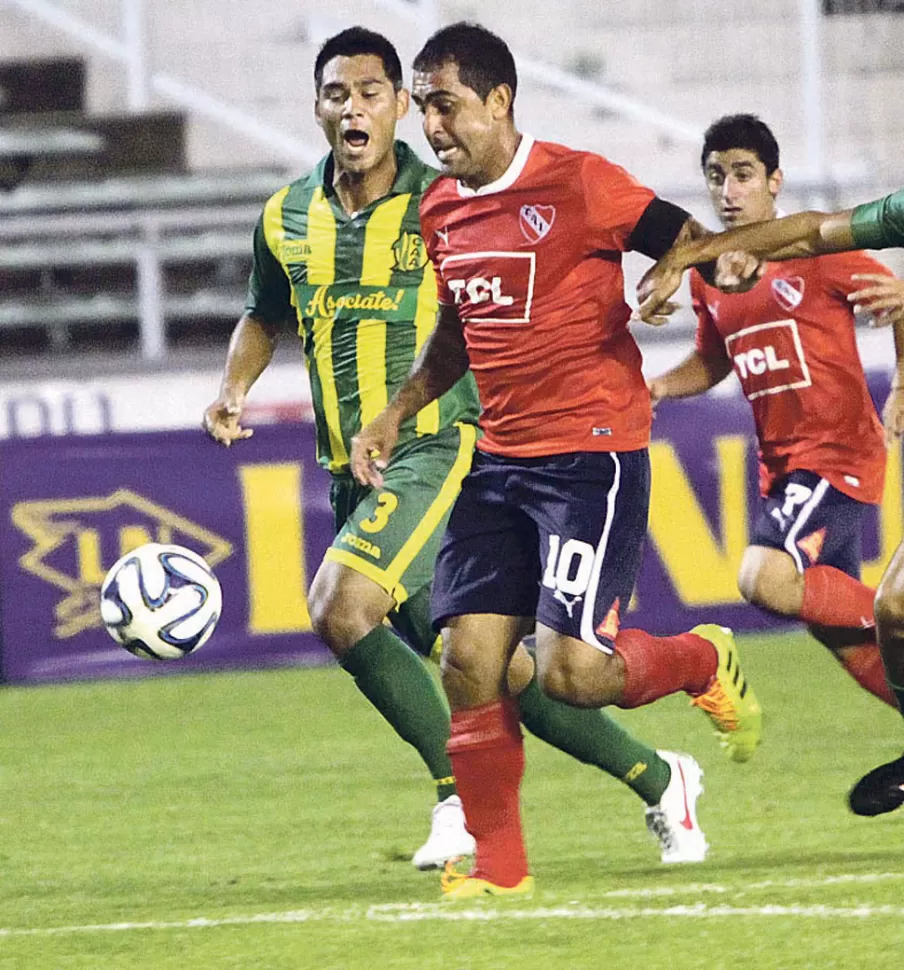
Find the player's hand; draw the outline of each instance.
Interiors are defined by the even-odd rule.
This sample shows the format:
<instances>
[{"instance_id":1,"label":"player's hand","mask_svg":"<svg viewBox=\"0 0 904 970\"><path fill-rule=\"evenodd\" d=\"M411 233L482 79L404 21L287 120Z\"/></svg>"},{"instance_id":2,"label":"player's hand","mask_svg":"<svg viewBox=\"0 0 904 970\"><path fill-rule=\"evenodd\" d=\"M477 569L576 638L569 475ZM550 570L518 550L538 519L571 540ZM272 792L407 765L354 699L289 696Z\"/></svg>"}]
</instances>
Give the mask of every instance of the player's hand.
<instances>
[{"instance_id":1,"label":"player's hand","mask_svg":"<svg viewBox=\"0 0 904 970\"><path fill-rule=\"evenodd\" d=\"M202 427L211 438L228 448L234 441L250 438L253 434L253 429L242 427L240 423L243 402L237 401L225 401L219 398L205 410L202 420Z\"/></svg>"},{"instance_id":2,"label":"player's hand","mask_svg":"<svg viewBox=\"0 0 904 970\"><path fill-rule=\"evenodd\" d=\"M871 326L880 327L904 323L904 281L892 276L881 274L854 274L851 279L867 284L848 295L848 301L854 305L854 311L867 313L872 316Z\"/></svg>"},{"instance_id":3,"label":"player's hand","mask_svg":"<svg viewBox=\"0 0 904 970\"><path fill-rule=\"evenodd\" d=\"M720 291L728 293L739 293L746 292L758 283L764 273L766 264L760 261L749 253L741 251L725 252L717 258L714 276L714 284Z\"/></svg>"},{"instance_id":4,"label":"player's hand","mask_svg":"<svg viewBox=\"0 0 904 970\"><path fill-rule=\"evenodd\" d=\"M661 326L668 322L669 317L680 305L669 299L680 285L684 270L674 263L667 255L648 269L639 282L637 288L638 310L632 315L632 319L638 319L652 326Z\"/></svg>"},{"instance_id":5,"label":"player's hand","mask_svg":"<svg viewBox=\"0 0 904 970\"><path fill-rule=\"evenodd\" d=\"M650 396L654 419L656 414L656 408L665 395L665 388L662 381L656 377L647 381L647 386Z\"/></svg>"},{"instance_id":6,"label":"player's hand","mask_svg":"<svg viewBox=\"0 0 904 970\"><path fill-rule=\"evenodd\" d=\"M378 488L383 486L383 478L382 473L387 466L392 452L398 440L399 432L399 424L391 411L385 409L356 435L352 439L350 462L351 470L354 477L360 484Z\"/></svg>"},{"instance_id":7,"label":"player's hand","mask_svg":"<svg viewBox=\"0 0 904 970\"><path fill-rule=\"evenodd\" d=\"M900 387L894 382L882 411L882 417L886 441L889 446L904 434L904 388Z\"/></svg>"}]
</instances>

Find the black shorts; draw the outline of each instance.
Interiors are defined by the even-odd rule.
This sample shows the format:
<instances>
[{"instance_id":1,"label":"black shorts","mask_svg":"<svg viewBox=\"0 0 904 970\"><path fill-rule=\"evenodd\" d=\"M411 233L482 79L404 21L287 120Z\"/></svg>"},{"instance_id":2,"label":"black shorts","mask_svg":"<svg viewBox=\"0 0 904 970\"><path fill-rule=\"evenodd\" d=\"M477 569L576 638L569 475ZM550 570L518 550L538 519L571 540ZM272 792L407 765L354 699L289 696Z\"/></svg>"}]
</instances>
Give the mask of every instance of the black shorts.
<instances>
[{"instance_id":1,"label":"black shorts","mask_svg":"<svg viewBox=\"0 0 904 970\"><path fill-rule=\"evenodd\" d=\"M475 452L471 471L464 480L441 545L434 578L432 612L435 627L440 628L449 617L480 613L533 617L558 632L579 639L606 652L612 652L621 612L628 608L640 562L649 509L650 471L648 451L644 449L623 453L585 452L533 459L515 459Z\"/></svg>"},{"instance_id":2,"label":"black shorts","mask_svg":"<svg viewBox=\"0 0 904 970\"><path fill-rule=\"evenodd\" d=\"M797 469L775 482L763 504L763 508L752 535L751 544L779 549L788 553L794 561L799 573L816 564L832 566L859 580L862 557L861 543L863 515L868 506L834 488L827 480L812 472Z\"/></svg>"}]
</instances>

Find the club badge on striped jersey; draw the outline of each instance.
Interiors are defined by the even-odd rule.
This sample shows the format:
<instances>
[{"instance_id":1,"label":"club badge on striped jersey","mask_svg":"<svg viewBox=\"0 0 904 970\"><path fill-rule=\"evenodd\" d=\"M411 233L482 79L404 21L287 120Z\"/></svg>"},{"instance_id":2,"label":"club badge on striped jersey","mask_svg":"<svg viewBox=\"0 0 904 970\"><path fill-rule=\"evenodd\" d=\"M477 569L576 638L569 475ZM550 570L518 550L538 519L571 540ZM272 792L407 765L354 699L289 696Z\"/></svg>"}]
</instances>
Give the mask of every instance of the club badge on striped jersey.
<instances>
[{"instance_id":1,"label":"club badge on striped jersey","mask_svg":"<svg viewBox=\"0 0 904 970\"><path fill-rule=\"evenodd\" d=\"M405 272L412 272L423 268L429 259L424 241L421 234L403 231L393 245L392 249L395 263L393 269Z\"/></svg>"},{"instance_id":2,"label":"club badge on striped jersey","mask_svg":"<svg viewBox=\"0 0 904 970\"><path fill-rule=\"evenodd\" d=\"M555 221L556 209L551 205L534 205L530 204L521 206L519 217L519 221L522 232L529 242L538 243L549 233Z\"/></svg>"}]
</instances>

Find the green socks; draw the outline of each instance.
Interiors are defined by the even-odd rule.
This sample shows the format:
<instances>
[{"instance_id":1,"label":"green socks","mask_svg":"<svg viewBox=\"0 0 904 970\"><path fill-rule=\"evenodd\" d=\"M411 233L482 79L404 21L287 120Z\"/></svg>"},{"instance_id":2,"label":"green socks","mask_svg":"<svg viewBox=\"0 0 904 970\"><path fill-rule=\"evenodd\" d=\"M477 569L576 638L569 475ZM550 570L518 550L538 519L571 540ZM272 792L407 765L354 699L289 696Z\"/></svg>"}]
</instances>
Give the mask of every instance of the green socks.
<instances>
[{"instance_id":1,"label":"green socks","mask_svg":"<svg viewBox=\"0 0 904 970\"><path fill-rule=\"evenodd\" d=\"M448 708L433 678L421 659L387 627L379 625L354 645L344 656L343 666L354 678L359 689L400 736L417 750L436 782L438 801L456 793L452 767L446 751L450 728Z\"/></svg>"},{"instance_id":2,"label":"green socks","mask_svg":"<svg viewBox=\"0 0 904 970\"><path fill-rule=\"evenodd\" d=\"M452 767L445 749L449 734L449 715L445 700L423 661L388 627L379 625L344 654L343 666L354 678L357 686L401 738L416 749L436 782L438 801L456 793ZM534 676L518 699L522 723L535 736L582 762L595 766L625 783L649 805L658 804L670 778L670 767L653 749L635 739L609 715L601 711L574 708L546 697ZM899 691L899 702L904 700L904 691Z\"/></svg>"},{"instance_id":3,"label":"green socks","mask_svg":"<svg viewBox=\"0 0 904 970\"><path fill-rule=\"evenodd\" d=\"M522 724L535 736L582 762L595 766L622 781L649 805L657 805L670 780L671 771L667 763L651 748L635 739L604 711L575 708L547 697L542 691L535 675L519 697Z\"/></svg>"}]
</instances>

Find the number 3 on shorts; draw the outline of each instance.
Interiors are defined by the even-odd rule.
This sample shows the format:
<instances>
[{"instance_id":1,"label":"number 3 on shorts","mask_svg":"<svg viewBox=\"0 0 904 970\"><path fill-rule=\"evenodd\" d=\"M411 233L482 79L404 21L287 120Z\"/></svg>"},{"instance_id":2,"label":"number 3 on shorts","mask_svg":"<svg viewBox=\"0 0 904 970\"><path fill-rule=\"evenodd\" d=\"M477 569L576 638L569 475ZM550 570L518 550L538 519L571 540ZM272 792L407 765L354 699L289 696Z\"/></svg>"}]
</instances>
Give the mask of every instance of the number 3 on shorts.
<instances>
[{"instance_id":1,"label":"number 3 on shorts","mask_svg":"<svg viewBox=\"0 0 904 970\"><path fill-rule=\"evenodd\" d=\"M386 527L389 518L399 505L397 495L387 492L379 494L377 501L377 507L371 517L359 523L361 530L368 533L377 533Z\"/></svg>"}]
</instances>

